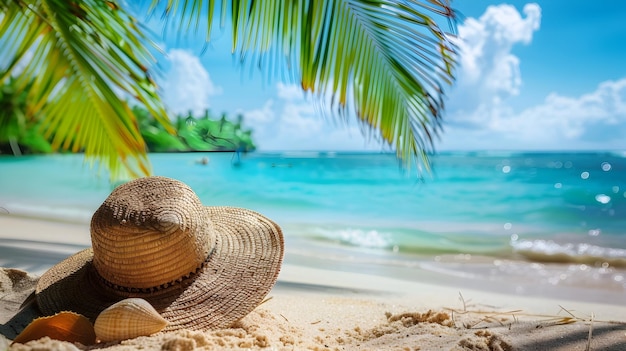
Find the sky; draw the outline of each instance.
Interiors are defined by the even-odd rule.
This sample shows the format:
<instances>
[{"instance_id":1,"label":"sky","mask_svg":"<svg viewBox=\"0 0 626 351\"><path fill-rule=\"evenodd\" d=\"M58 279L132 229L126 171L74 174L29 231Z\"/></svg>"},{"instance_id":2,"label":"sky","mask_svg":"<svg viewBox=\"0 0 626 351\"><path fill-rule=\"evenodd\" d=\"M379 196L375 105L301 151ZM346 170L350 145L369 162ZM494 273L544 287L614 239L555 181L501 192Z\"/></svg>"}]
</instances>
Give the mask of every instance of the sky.
<instances>
[{"instance_id":1,"label":"sky","mask_svg":"<svg viewBox=\"0 0 626 351\"><path fill-rule=\"evenodd\" d=\"M446 90L443 130L434 147L436 151L461 150L626 150L626 23L626 2L610 0L588 1L550 0L532 2L518 1L456 0L451 3L459 14L458 29L459 63L454 84ZM157 80L167 107L175 113L185 113L191 110L198 114L208 108L215 114L225 113L233 117L239 113L244 114L244 125L254 130L253 136L259 150L317 150L334 151L393 150L361 130L354 116L347 122L321 114L314 98L304 95L296 82L284 81L277 77L267 77L253 67L238 65L230 53L230 36L228 32L215 32L209 45L204 47L203 36L182 38L170 31L156 39L165 54L159 57ZM152 19L146 24L161 35L159 21Z\"/></svg>"}]
</instances>

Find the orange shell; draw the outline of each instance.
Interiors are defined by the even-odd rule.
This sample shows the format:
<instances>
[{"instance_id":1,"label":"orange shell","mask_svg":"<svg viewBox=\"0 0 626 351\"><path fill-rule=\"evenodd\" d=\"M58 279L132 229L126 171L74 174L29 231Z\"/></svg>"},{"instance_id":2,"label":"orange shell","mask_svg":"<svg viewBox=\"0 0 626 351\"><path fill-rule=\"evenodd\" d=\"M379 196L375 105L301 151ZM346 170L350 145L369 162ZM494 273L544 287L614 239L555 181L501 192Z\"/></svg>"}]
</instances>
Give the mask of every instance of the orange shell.
<instances>
[{"instance_id":1,"label":"orange shell","mask_svg":"<svg viewBox=\"0 0 626 351\"><path fill-rule=\"evenodd\" d=\"M52 316L42 317L33 320L13 341L13 343L25 343L29 341L36 340L46 336L56 340L72 342L77 342L86 345L95 344L96 338L95 332L92 324L87 318L79 314L72 312L61 312Z\"/></svg>"}]
</instances>

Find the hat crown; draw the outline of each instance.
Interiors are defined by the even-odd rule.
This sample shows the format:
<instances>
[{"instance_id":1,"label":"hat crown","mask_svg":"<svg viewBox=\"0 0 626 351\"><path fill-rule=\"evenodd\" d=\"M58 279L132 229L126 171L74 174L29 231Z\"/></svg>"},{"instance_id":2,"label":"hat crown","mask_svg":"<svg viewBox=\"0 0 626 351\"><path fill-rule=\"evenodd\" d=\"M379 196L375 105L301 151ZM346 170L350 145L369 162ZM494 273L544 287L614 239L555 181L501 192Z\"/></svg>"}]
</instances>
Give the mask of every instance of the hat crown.
<instances>
[{"instance_id":1,"label":"hat crown","mask_svg":"<svg viewBox=\"0 0 626 351\"><path fill-rule=\"evenodd\" d=\"M162 177L148 177L134 180L116 188L93 215L91 223L91 235L94 254L93 261L95 268L103 278L114 285L130 288L154 288L183 278L196 271L204 263L215 241L215 235L213 226L204 207L191 188L179 181Z\"/></svg>"}]
</instances>

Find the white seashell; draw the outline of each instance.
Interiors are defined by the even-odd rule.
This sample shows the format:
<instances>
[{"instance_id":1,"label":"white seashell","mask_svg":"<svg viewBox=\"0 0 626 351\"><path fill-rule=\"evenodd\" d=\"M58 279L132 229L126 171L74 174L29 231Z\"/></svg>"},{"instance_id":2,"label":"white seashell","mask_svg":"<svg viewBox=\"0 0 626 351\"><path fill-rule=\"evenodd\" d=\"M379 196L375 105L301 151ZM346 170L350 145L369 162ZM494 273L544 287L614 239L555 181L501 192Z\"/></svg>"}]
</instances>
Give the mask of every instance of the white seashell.
<instances>
[{"instance_id":1,"label":"white seashell","mask_svg":"<svg viewBox=\"0 0 626 351\"><path fill-rule=\"evenodd\" d=\"M94 327L97 339L102 342L122 340L129 339L141 336L147 336L158 332L164 329L168 323L146 300L139 298L129 298L111 305L100 313L95 322Z\"/></svg>"}]
</instances>

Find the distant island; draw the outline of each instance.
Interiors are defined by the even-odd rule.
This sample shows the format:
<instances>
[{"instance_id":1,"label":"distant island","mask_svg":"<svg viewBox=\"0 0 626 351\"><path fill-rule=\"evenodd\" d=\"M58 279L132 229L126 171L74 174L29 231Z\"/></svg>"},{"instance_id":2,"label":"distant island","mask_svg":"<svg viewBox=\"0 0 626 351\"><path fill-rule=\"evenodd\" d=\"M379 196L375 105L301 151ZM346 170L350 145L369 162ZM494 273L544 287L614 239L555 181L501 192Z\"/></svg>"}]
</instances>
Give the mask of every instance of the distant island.
<instances>
[{"instance_id":1,"label":"distant island","mask_svg":"<svg viewBox=\"0 0 626 351\"><path fill-rule=\"evenodd\" d=\"M148 152L193 152L226 151L249 152L254 151L256 147L252 139L252 130L243 128L243 115L237 115L233 121L224 113L219 116L214 116L206 109L203 116L195 116L190 112L186 115L178 115L174 118L170 118L174 133L169 132L144 108L136 106L132 108L137 120L138 126L147 148ZM25 90L17 86L12 78L0 88L0 155L44 154L56 152L53 148L50 140L53 136L45 134L44 121L43 116L29 116L29 104L27 100L28 86Z\"/></svg>"},{"instance_id":2,"label":"distant island","mask_svg":"<svg viewBox=\"0 0 626 351\"><path fill-rule=\"evenodd\" d=\"M182 152L205 151L228 151L249 152L254 151L256 147L252 139L252 129L243 129L243 115L237 115L234 121L230 120L224 112L219 118L211 115L209 110L205 110L204 116L199 117L193 116L190 112L187 116L177 115L172 124L176 131L175 135L167 132L164 127L151 116L147 110L137 107L133 107L133 111L137 118L140 131L147 145L149 152Z\"/></svg>"}]
</instances>

